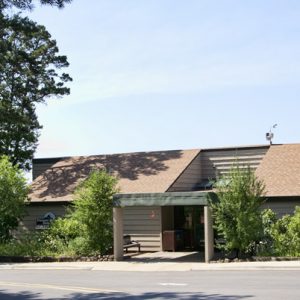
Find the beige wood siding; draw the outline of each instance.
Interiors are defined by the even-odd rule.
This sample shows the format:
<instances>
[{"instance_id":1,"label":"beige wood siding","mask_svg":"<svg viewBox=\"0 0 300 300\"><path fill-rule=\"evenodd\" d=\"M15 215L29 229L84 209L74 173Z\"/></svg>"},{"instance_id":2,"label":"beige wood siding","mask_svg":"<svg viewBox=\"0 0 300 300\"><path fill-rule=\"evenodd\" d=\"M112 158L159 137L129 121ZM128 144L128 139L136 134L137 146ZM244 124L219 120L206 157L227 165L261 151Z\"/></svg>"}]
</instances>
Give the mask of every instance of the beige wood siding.
<instances>
[{"instance_id":1,"label":"beige wood siding","mask_svg":"<svg viewBox=\"0 0 300 300\"><path fill-rule=\"evenodd\" d=\"M215 150L207 150L200 153L201 159L201 163L202 173L201 175L203 179L213 179L228 173L232 167L236 163L241 167L247 168L248 166L255 171L258 166L266 153L269 147L264 147L262 148L239 148L235 149Z\"/></svg>"},{"instance_id":2,"label":"beige wood siding","mask_svg":"<svg viewBox=\"0 0 300 300\"><path fill-rule=\"evenodd\" d=\"M296 206L300 206L300 199L291 201L292 200L282 199L281 201L277 200L269 200L265 203L262 205L262 209L270 208L271 209L276 213L279 218L280 218L284 215L289 214L293 214Z\"/></svg>"},{"instance_id":3,"label":"beige wood siding","mask_svg":"<svg viewBox=\"0 0 300 300\"><path fill-rule=\"evenodd\" d=\"M161 247L161 207L124 207L124 234L129 234L132 240L139 241L141 244L141 251L160 251Z\"/></svg>"},{"instance_id":4,"label":"beige wood siding","mask_svg":"<svg viewBox=\"0 0 300 300\"><path fill-rule=\"evenodd\" d=\"M200 157L201 151L197 156L184 171L175 182L168 190L168 192L172 192L189 191L193 190L194 186L201 181L201 155Z\"/></svg>"},{"instance_id":5,"label":"beige wood siding","mask_svg":"<svg viewBox=\"0 0 300 300\"><path fill-rule=\"evenodd\" d=\"M192 191L203 179L214 179L229 172L232 166L237 163L242 167L249 167L255 171L269 148L267 145L266 147L248 148L243 148L231 149L233 148L218 150L202 150L198 155L178 178L175 182L168 190L169 192Z\"/></svg>"},{"instance_id":6,"label":"beige wood siding","mask_svg":"<svg viewBox=\"0 0 300 300\"><path fill-rule=\"evenodd\" d=\"M27 208L27 214L24 218L19 227L20 232L24 232L35 230L36 222L37 219L43 217L46 213L50 212L54 213L56 217L60 217L64 215L65 214L68 203L31 203Z\"/></svg>"}]
</instances>

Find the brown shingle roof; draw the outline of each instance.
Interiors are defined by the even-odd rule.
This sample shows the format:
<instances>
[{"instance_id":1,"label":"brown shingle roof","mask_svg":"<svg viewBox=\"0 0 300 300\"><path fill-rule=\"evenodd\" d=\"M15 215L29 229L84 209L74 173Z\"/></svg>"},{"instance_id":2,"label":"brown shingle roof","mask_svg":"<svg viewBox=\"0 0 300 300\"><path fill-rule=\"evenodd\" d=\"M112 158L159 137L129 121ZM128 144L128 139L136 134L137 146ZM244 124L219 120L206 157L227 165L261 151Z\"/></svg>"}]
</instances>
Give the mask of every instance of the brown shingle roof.
<instances>
[{"instance_id":1,"label":"brown shingle roof","mask_svg":"<svg viewBox=\"0 0 300 300\"><path fill-rule=\"evenodd\" d=\"M93 169L105 169L119 177L119 185L121 193L148 193L165 192L196 156L200 150L179 150L177 151L170 151L148 152L121 154L92 156L84 157L75 157L65 158L56 163L49 169L35 179L32 184L30 197L31 201L71 201L75 189L79 182L85 179Z\"/></svg>"},{"instance_id":2,"label":"brown shingle roof","mask_svg":"<svg viewBox=\"0 0 300 300\"><path fill-rule=\"evenodd\" d=\"M288 144L286 145L272 145L266 154L256 171L256 175L265 182L266 188L266 196L272 197L275 196L300 196L300 144Z\"/></svg>"}]
</instances>

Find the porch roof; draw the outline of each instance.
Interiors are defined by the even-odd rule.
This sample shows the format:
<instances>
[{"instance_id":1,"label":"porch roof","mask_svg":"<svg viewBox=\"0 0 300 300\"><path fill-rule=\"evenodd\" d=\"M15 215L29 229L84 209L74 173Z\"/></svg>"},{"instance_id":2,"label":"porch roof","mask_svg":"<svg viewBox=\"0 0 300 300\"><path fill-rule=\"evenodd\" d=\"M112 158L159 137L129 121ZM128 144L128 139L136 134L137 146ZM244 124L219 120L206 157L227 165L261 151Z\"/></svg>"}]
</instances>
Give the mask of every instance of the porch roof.
<instances>
[{"instance_id":1,"label":"porch roof","mask_svg":"<svg viewBox=\"0 0 300 300\"><path fill-rule=\"evenodd\" d=\"M215 195L211 192L167 192L165 193L150 193L116 194L114 197L114 207L142 206L170 206L199 205L208 205L208 195Z\"/></svg>"}]
</instances>

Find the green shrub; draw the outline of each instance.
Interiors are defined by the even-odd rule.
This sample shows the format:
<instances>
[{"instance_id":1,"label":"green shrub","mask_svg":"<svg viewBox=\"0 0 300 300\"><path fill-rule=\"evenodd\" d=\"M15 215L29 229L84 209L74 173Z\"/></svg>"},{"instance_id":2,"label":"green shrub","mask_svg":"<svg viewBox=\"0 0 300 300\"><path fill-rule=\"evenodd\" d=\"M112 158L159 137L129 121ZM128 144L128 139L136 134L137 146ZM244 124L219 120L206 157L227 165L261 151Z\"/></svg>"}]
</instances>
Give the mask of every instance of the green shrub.
<instances>
[{"instance_id":1,"label":"green shrub","mask_svg":"<svg viewBox=\"0 0 300 300\"><path fill-rule=\"evenodd\" d=\"M59 218L52 222L49 229L42 232L32 233L28 235L24 235L18 240L12 240L8 243L0 245L0 255L35 256L69 256L106 254L112 247L113 236L112 222L113 196L117 191L116 185L117 179L103 171L95 171L77 189L73 208L69 209L65 218Z\"/></svg>"},{"instance_id":2,"label":"green shrub","mask_svg":"<svg viewBox=\"0 0 300 300\"><path fill-rule=\"evenodd\" d=\"M283 256L287 255L290 244L291 243L290 238L288 234L288 228L290 221L291 217L289 215L285 215L287 216L284 216L275 223L272 227L272 235L274 243L274 250L275 254L282 256Z\"/></svg>"},{"instance_id":3,"label":"green shrub","mask_svg":"<svg viewBox=\"0 0 300 300\"><path fill-rule=\"evenodd\" d=\"M89 244L86 238L82 237L77 237L75 238L69 242L68 247L69 253L73 253L75 255L80 255L87 256L97 254L99 253L94 253L94 252L91 248L90 250Z\"/></svg>"},{"instance_id":4,"label":"green shrub","mask_svg":"<svg viewBox=\"0 0 300 300\"><path fill-rule=\"evenodd\" d=\"M0 255L5 256L45 256L53 254L49 248L45 247L43 233L29 233L24 235L18 239L12 239L5 243L0 244Z\"/></svg>"},{"instance_id":5,"label":"green shrub","mask_svg":"<svg viewBox=\"0 0 300 300\"><path fill-rule=\"evenodd\" d=\"M228 175L224 176L217 181L215 185L218 201L211 200L211 205L213 210L214 222L214 227L217 231L219 237L225 240L225 244L217 246L224 248L227 252L236 251L237 256L241 253L248 253L253 251L255 243L260 240L262 233L262 223L260 211L260 207L264 200L264 184L256 178L254 173L249 167L245 169L235 165L230 171Z\"/></svg>"},{"instance_id":6,"label":"green shrub","mask_svg":"<svg viewBox=\"0 0 300 300\"><path fill-rule=\"evenodd\" d=\"M288 230L292 243L291 242L290 254L294 256L300 256L300 208L298 205L295 209L294 215L291 218L291 219Z\"/></svg>"},{"instance_id":7,"label":"green shrub","mask_svg":"<svg viewBox=\"0 0 300 300\"><path fill-rule=\"evenodd\" d=\"M117 191L116 185L117 179L103 171L95 171L90 174L89 178L80 185L76 191L74 205L67 213L65 218L60 218L51 223L50 229L45 232L46 241L48 248L57 253L64 254L68 253L71 255L88 255L105 254L112 248L113 235L112 222L113 196Z\"/></svg>"},{"instance_id":8,"label":"green shrub","mask_svg":"<svg viewBox=\"0 0 300 300\"><path fill-rule=\"evenodd\" d=\"M262 218L263 230L261 240L257 248L257 253L258 255L267 256L273 255L275 254L274 241L272 232L273 228L277 221L277 217L275 213L270 209L264 209L261 214Z\"/></svg>"},{"instance_id":9,"label":"green shrub","mask_svg":"<svg viewBox=\"0 0 300 300\"><path fill-rule=\"evenodd\" d=\"M300 207L296 207L295 211L293 215L288 215L284 216L275 223L272 227L272 237L274 241L274 250L277 255L282 256L300 256Z\"/></svg>"},{"instance_id":10,"label":"green shrub","mask_svg":"<svg viewBox=\"0 0 300 300\"><path fill-rule=\"evenodd\" d=\"M62 241L63 243L68 244L68 242L74 239L79 236L82 231L82 223L81 223L76 219L72 218L71 215L68 215L64 218L59 218L52 222L50 227L46 232L48 239L58 239Z\"/></svg>"},{"instance_id":11,"label":"green shrub","mask_svg":"<svg viewBox=\"0 0 300 300\"><path fill-rule=\"evenodd\" d=\"M262 211L263 229L263 234L260 245L259 250L259 255L264 255L287 256L300 257L300 207L296 207L295 211L293 215L286 215L279 219L276 218L276 214L270 209Z\"/></svg>"},{"instance_id":12,"label":"green shrub","mask_svg":"<svg viewBox=\"0 0 300 300\"><path fill-rule=\"evenodd\" d=\"M70 216L70 218L80 223L80 236L86 240L87 244L86 249L90 249L91 253L105 254L111 249L113 241L113 224L112 220L113 202L113 196L118 191L117 186L117 179L113 176L109 175L104 170L92 172L87 180L84 181L78 188L75 194L74 210Z\"/></svg>"}]
</instances>

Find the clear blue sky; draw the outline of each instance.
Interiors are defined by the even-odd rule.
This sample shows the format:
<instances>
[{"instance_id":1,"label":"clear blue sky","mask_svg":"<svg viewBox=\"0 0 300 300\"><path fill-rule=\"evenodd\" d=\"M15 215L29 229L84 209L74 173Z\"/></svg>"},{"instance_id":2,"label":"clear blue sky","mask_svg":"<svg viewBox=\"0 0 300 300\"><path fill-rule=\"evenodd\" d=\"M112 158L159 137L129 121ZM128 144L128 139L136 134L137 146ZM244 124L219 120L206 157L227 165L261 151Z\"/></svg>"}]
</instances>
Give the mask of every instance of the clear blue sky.
<instances>
[{"instance_id":1,"label":"clear blue sky","mask_svg":"<svg viewBox=\"0 0 300 300\"><path fill-rule=\"evenodd\" d=\"M260 144L265 144L265 132L276 122L274 143L300 143L300 1L254 0L250 1L210 0L162 0L74 0L63 10L37 7L29 16L39 23L44 24L58 43L61 54L66 54L71 65L68 71L74 80L71 86L71 95L60 99L49 99L47 106L38 107L39 121L44 125L36 157L46 157L173 149L205 148L209 147Z\"/></svg>"}]
</instances>

